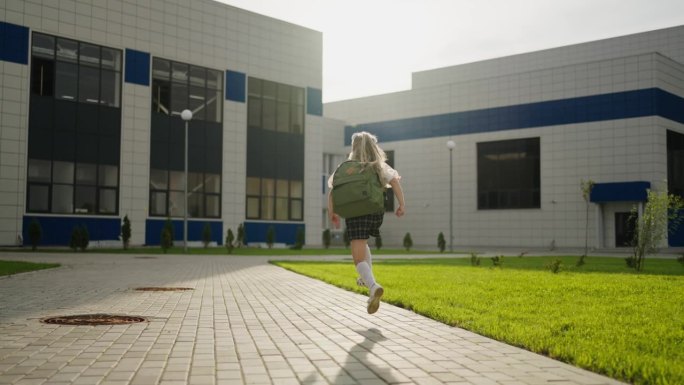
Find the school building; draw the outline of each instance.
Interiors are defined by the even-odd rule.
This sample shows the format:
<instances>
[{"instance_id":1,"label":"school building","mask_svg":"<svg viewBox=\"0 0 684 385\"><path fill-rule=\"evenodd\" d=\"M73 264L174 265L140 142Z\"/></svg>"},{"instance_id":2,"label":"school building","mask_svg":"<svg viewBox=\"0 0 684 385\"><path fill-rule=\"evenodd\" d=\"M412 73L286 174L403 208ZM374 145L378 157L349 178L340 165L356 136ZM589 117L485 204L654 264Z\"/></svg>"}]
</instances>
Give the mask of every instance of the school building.
<instances>
[{"instance_id":1,"label":"school building","mask_svg":"<svg viewBox=\"0 0 684 385\"><path fill-rule=\"evenodd\" d=\"M179 1L171 0L73 0L50 3L38 0L5 0L0 8L0 246L28 244L28 226L36 220L42 226L42 245L67 245L74 227L87 226L92 245L118 245L123 217L131 219L134 245L158 245L165 220L172 219L176 240L181 240L186 209L186 147L188 240L198 244L207 225L215 243L222 244L228 230L244 224L248 243L264 243L268 229L274 228L277 243L291 244L303 233L307 245L320 246L323 229L329 228L326 212L327 177L348 154L350 137L356 129L376 133L392 164L402 174L408 214L400 220L387 212L382 230L384 246L399 246L408 231L415 245L436 248L438 234L453 235L454 248L477 246L583 248L587 234L590 247L613 248L627 245L631 228L629 213L633 206L642 207L649 187L684 194L684 26L414 73L411 90L322 105L322 33L210 0ZM583 179L596 182L588 203L584 201L580 184ZM668 246L684 245L684 231L668 236ZM193 112L190 121L180 117L186 108ZM392 199L386 202L389 212L397 205Z\"/></svg>"}]
</instances>

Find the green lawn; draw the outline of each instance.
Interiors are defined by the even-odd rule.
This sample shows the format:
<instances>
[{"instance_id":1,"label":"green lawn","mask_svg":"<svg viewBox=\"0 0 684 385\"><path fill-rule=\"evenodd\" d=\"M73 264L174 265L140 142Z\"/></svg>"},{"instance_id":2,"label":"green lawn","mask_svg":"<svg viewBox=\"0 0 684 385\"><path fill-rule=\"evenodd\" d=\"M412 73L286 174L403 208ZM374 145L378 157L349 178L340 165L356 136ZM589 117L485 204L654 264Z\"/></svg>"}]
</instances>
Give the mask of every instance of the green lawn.
<instances>
[{"instance_id":1,"label":"green lawn","mask_svg":"<svg viewBox=\"0 0 684 385\"><path fill-rule=\"evenodd\" d=\"M589 257L584 267L574 267L577 257L506 257L502 268L493 268L489 258L482 258L482 266L472 267L469 259L396 260L374 261L374 273L386 290L384 301L406 308L447 324L460 327L618 379L638 384L684 384L684 265L674 260L647 259L644 272L637 274L627 268L623 258ZM366 289L355 287L356 273L351 262L341 263L303 262L275 262L280 266L330 283L346 289L365 293ZM566 269L557 274L550 273L544 266L554 259L561 259Z\"/></svg>"},{"instance_id":2,"label":"green lawn","mask_svg":"<svg viewBox=\"0 0 684 385\"><path fill-rule=\"evenodd\" d=\"M37 270L52 268L60 266L59 264L49 263L35 263L12 261L0 261L0 276L9 275L25 272Z\"/></svg>"}]
</instances>

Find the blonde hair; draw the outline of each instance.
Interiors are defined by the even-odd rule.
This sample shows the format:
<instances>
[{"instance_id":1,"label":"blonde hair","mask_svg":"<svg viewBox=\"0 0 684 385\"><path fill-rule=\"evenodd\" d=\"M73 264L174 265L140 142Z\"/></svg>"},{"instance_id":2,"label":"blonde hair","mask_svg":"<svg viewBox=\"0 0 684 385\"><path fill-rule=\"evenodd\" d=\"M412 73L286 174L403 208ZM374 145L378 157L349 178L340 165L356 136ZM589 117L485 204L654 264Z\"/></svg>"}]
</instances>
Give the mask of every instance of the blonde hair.
<instances>
[{"instance_id":1,"label":"blonde hair","mask_svg":"<svg viewBox=\"0 0 684 385\"><path fill-rule=\"evenodd\" d=\"M374 168L377 174L381 176L381 171L382 163L386 161L387 159L385 152L377 145L377 137L367 132L366 131L354 133L351 138L352 149L348 157L349 160L354 160L369 165Z\"/></svg>"}]
</instances>

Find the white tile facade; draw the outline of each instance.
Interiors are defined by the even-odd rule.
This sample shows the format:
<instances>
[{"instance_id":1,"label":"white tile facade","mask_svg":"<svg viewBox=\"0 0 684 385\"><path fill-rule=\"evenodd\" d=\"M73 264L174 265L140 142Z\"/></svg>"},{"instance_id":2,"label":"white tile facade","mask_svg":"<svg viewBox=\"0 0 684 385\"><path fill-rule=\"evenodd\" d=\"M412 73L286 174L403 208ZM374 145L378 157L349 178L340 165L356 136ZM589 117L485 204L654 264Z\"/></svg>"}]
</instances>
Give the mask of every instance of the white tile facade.
<instances>
[{"instance_id":1,"label":"white tile facade","mask_svg":"<svg viewBox=\"0 0 684 385\"><path fill-rule=\"evenodd\" d=\"M438 233L443 232L449 238L449 153L445 141L455 140L453 186L453 234L455 247L482 246L509 246L525 248L583 247L585 239L586 206L581 194L580 181L590 179L600 183L638 181L650 181L653 188L663 188L663 181L667 178L666 129L684 133L684 125L655 116L430 138L382 142L383 149L395 151L395 166L401 175L407 203L407 216L400 219L388 214L383 225L383 242L399 246L406 232L410 232L415 244L436 248ZM413 90L325 104L326 115L355 125L473 110L652 88L656 87L679 96L684 96L684 26L658 31L422 72L413 74ZM541 155L541 208L535 209L477 210L477 164L476 143L481 142L539 136ZM599 246L595 204L589 209L589 245L593 247L615 247L614 212L630 210L632 203L604 204L603 238Z\"/></svg>"}]
</instances>

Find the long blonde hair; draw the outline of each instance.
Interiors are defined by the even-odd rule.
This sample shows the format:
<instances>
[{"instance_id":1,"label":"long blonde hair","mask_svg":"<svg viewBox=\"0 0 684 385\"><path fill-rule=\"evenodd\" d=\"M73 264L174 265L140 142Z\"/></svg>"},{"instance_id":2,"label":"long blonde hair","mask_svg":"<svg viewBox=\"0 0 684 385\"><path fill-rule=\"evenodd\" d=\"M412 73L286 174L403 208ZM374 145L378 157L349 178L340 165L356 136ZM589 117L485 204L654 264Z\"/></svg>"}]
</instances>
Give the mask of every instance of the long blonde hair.
<instances>
[{"instance_id":1,"label":"long blonde hair","mask_svg":"<svg viewBox=\"0 0 684 385\"><path fill-rule=\"evenodd\" d=\"M366 131L354 133L351 138L352 149L348 157L349 160L354 160L369 165L374 168L377 174L381 176L381 166L387 159L385 152L377 145L377 137L367 132Z\"/></svg>"}]
</instances>

